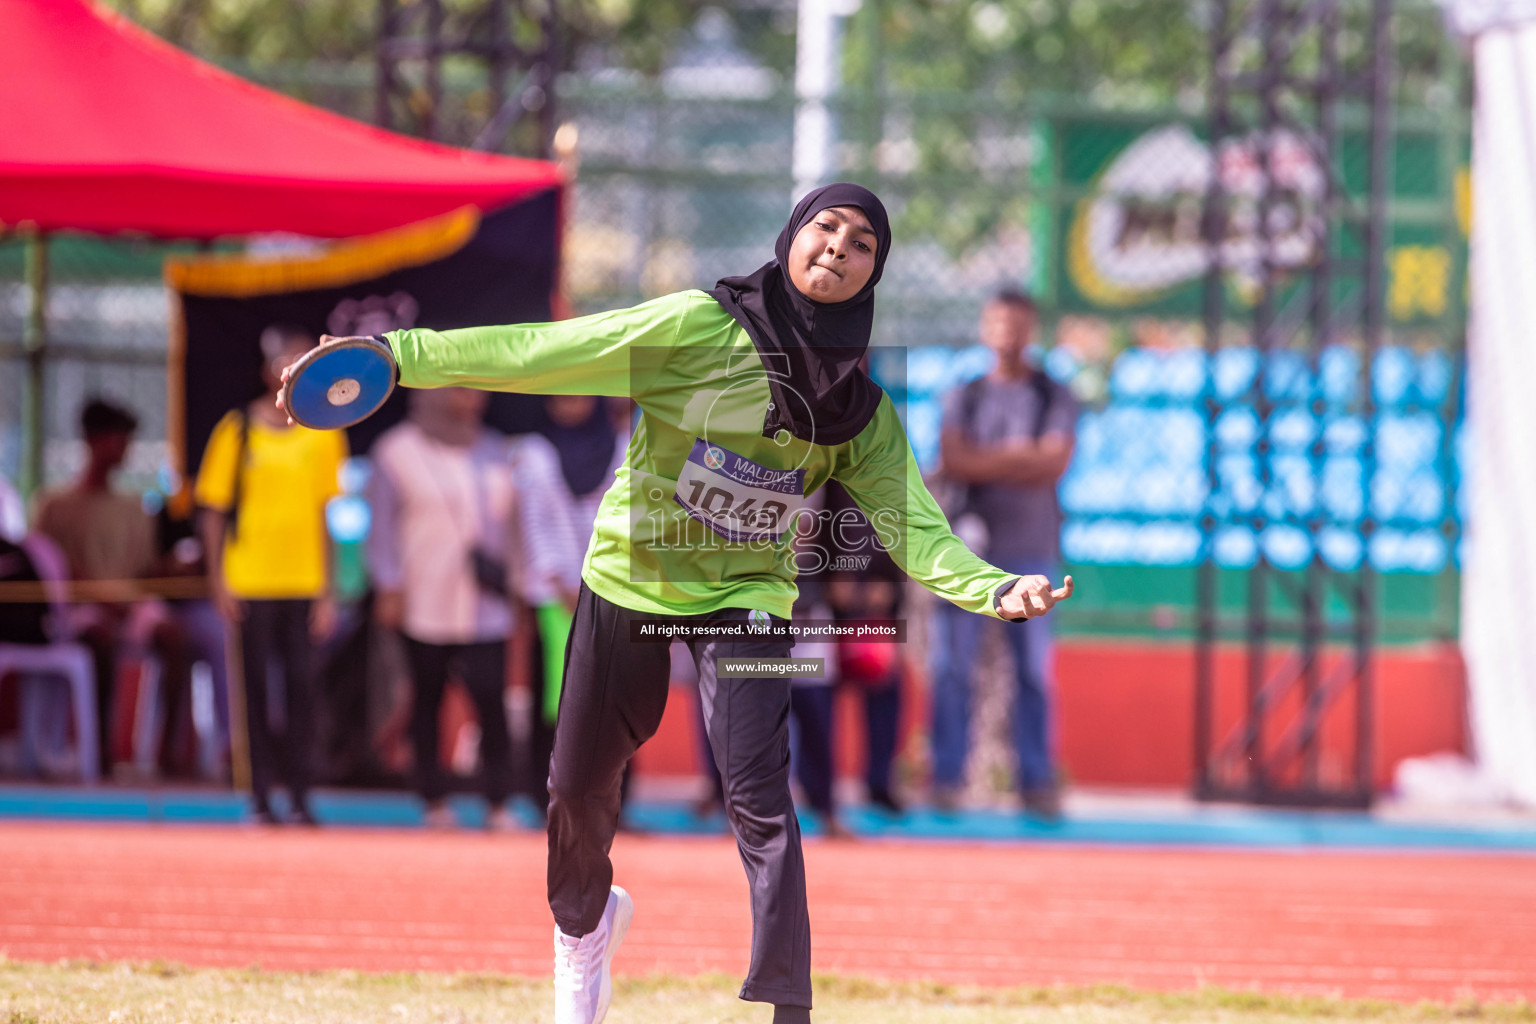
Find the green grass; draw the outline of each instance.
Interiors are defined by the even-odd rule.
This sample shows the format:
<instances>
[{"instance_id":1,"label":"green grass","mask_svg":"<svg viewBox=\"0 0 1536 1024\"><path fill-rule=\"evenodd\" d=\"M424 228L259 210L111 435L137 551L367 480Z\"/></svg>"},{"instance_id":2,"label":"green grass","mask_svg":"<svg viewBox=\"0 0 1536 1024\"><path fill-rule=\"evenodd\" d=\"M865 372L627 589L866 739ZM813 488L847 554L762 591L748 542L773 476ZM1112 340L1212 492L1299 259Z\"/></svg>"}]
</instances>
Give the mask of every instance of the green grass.
<instances>
[{"instance_id":1,"label":"green grass","mask_svg":"<svg viewBox=\"0 0 1536 1024\"><path fill-rule=\"evenodd\" d=\"M371 974L343 971L306 973L194 969L171 964L25 963L0 959L0 1024L212 1024L219 1021L246 1024L545 1024L553 1019L547 980L464 974ZM1536 1007L1529 1003L1400 1004L1376 1001L1273 995L1208 988L1184 993L1149 993L1114 987L991 990L928 984L899 984L824 976L816 978L817 1024L1159 1024L1184 1021L1220 1024L1290 1024L1298 1021L1447 1022L1475 1019L1498 1023L1536 1021ZM619 979L607 1024L767 1024L769 1008L736 1000L734 981L718 975L695 978Z\"/></svg>"}]
</instances>

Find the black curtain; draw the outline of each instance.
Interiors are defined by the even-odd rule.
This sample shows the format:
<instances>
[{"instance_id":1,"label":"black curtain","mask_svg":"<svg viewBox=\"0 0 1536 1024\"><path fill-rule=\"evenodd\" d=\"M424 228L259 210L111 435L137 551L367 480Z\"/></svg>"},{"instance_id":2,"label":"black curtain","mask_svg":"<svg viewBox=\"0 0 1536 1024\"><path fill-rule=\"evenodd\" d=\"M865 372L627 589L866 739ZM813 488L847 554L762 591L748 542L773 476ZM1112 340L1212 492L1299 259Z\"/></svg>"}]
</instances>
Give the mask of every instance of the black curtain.
<instances>
[{"instance_id":1,"label":"black curtain","mask_svg":"<svg viewBox=\"0 0 1536 1024\"><path fill-rule=\"evenodd\" d=\"M380 330L409 326L444 329L491 324L548 321L557 265L559 190L550 190L484 216L474 236L463 247L442 259L341 287L244 297L181 296L185 327L185 425L187 474L195 475L212 428L225 413L261 394L259 335L269 324L292 324L321 333L356 333L345 325L366 322ZM490 424L510 434L533 430L542 422L540 398L496 393L487 412ZM348 432L353 453L365 452L376 437L403 416L406 396L398 389L381 411Z\"/></svg>"}]
</instances>

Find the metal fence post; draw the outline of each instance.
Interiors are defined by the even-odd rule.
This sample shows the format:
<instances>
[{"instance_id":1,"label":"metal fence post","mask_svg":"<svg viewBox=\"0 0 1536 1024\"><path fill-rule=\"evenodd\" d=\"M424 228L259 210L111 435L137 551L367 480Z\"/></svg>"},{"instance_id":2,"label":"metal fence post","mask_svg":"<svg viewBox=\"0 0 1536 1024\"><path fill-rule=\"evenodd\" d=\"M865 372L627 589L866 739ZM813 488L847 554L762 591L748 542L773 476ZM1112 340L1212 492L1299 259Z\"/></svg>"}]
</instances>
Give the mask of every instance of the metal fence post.
<instances>
[{"instance_id":1,"label":"metal fence post","mask_svg":"<svg viewBox=\"0 0 1536 1024\"><path fill-rule=\"evenodd\" d=\"M25 439L21 470L20 488L24 498L29 499L42 486L44 478L43 456L46 419L44 397L47 340L48 238L34 228L26 240L25 277L29 301L22 339L27 369L27 381L23 396L23 426Z\"/></svg>"}]
</instances>

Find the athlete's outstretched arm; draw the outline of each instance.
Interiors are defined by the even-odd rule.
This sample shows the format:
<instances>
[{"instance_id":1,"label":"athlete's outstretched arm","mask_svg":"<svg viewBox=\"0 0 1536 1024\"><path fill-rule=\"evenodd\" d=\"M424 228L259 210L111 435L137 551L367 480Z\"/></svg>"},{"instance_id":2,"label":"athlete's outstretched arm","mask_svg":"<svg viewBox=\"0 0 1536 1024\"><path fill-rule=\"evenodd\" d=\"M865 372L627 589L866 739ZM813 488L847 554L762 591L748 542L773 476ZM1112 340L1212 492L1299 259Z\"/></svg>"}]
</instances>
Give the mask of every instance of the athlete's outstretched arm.
<instances>
[{"instance_id":1,"label":"athlete's outstretched arm","mask_svg":"<svg viewBox=\"0 0 1536 1024\"><path fill-rule=\"evenodd\" d=\"M850 463L834 474L868 517L897 566L928 589L966 610L1012 620L1044 614L1051 604L1070 595L1070 580L1063 589L1053 591L1045 577L1021 577L994 567L968 549L953 532L940 507L925 486L893 403L886 395L870 424L849 445Z\"/></svg>"},{"instance_id":2,"label":"athlete's outstretched arm","mask_svg":"<svg viewBox=\"0 0 1536 1024\"><path fill-rule=\"evenodd\" d=\"M634 397L647 379L654 380L661 361L677 345L689 310L701 305L713 306L715 301L701 292L684 292L661 297L630 308L556 322L470 328L442 331L415 329L392 331L384 336L398 365L400 385L422 388L459 386L540 394L587 394ZM323 344L347 339L325 338Z\"/></svg>"},{"instance_id":3,"label":"athlete's outstretched arm","mask_svg":"<svg viewBox=\"0 0 1536 1024\"><path fill-rule=\"evenodd\" d=\"M443 331L416 329L391 332L387 336L399 365L401 385L412 387L462 386L540 394L633 395L632 366L635 359L654 361L677 343L686 314L695 304L714 301L701 293L677 293L629 308L550 323L506 325Z\"/></svg>"}]
</instances>

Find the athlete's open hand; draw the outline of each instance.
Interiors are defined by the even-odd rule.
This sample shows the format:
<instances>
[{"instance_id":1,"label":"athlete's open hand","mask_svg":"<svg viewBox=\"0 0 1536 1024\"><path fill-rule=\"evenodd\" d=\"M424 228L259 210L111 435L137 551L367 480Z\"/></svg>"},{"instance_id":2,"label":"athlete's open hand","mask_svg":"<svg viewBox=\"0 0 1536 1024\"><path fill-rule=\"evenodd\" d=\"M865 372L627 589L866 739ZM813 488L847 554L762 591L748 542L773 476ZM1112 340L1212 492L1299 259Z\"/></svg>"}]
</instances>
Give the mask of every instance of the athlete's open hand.
<instances>
[{"instance_id":1,"label":"athlete's open hand","mask_svg":"<svg viewBox=\"0 0 1536 1024\"><path fill-rule=\"evenodd\" d=\"M292 426L294 421L286 408L286 402L287 386L292 368L299 360L295 358L293 362L283 368L280 375L281 385L275 399L277 410L285 414L288 425ZM327 335L321 335L317 347L323 347L351 339L347 337L338 337Z\"/></svg>"},{"instance_id":2,"label":"athlete's open hand","mask_svg":"<svg viewBox=\"0 0 1536 1024\"><path fill-rule=\"evenodd\" d=\"M1073 593L1073 578L1069 575L1065 577L1062 587L1053 589L1049 579L1042 575L1022 576L1010 591L1003 596L999 604L1002 616L1008 619L1033 618L1046 614L1059 602L1068 599Z\"/></svg>"}]
</instances>

